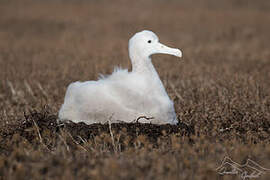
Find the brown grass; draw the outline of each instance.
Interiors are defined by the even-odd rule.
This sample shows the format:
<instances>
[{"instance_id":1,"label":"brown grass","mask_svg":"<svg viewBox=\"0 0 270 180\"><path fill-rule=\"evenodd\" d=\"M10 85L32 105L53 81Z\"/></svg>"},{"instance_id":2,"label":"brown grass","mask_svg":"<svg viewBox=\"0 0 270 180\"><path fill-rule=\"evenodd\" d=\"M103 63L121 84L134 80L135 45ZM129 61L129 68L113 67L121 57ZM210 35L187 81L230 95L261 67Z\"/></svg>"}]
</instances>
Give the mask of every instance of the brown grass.
<instances>
[{"instance_id":1,"label":"brown grass","mask_svg":"<svg viewBox=\"0 0 270 180\"><path fill-rule=\"evenodd\" d=\"M236 175L219 175L216 169L226 155L238 163L243 163L250 158L264 167L270 168L270 55L269 47L270 31L270 4L268 0L255 1L249 0L197 1L193 0L171 1L158 0L136 1L99 1L0 1L0 179L213 179L241 179ZM164 126L133 124L91 125L67 123L57 124L57 113L62 102L67 85L74 81L96 79L100 73L111 73L114 66L119 65L130 69L127 48L128 39L136 32L144 29L150 29L158 34L162 42L171 46L181 48L185 56L181 61L169 56L155 55L152 59L170 97L174 100L176 110L180 121L177 126L164 125ZM259 179L269 179L270 172L266 172Z\"/></svg>"}]
</instances>

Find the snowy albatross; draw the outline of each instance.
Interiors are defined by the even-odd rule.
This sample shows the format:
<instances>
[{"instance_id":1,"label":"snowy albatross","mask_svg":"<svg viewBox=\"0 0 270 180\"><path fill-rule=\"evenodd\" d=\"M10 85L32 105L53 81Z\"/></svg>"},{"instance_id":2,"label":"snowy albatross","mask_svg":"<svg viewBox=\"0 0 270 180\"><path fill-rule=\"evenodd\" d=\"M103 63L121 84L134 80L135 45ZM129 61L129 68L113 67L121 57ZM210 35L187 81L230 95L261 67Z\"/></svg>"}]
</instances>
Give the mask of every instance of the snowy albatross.
<instances>
[{"instance_id":1,"label":"snowy albatross","mask_svg":"<svg viewBox=\"0 0 270 180\"><path fill-rule=\"evenodd\" d=\"M173 103L170 99L151 61L151 55L159 53L173 55L178 57L182 57L182 52L178 49L168 47L160 43L157 35L150 31L145 30L135 34L129 41L129 54L132 65L132 71L130 72L126 69L116 68L110 76L102 77L97 81L77 82L72 83L68 86L63 104L59 112L59 120L70 120L74 122L84 122L87 124L113 122L133 122L137 120L142 123L165 124L177 124L177 119Z\"/></svg>"}]
</instances>

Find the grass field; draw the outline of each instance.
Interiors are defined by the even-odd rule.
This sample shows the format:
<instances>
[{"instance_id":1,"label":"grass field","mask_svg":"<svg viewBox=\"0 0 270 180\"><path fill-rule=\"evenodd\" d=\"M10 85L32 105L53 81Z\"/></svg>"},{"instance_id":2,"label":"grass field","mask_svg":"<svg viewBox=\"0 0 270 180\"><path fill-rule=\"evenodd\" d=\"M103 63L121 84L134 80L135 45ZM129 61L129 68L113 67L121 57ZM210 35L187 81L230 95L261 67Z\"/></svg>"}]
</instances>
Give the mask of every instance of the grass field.
<instances>
[{"instance_id":1,"label":"grass field","mask_svg":"<svg viewBox=\"0 0 270 180\"><path fill-rule=\"evenodd\" d=\"M0 4L0 179L156 179L190 179L212 179L241 179L241 170L233 175L221 175L222 170L218 168L226 156L243 165L249 158L265 168L270 168L270 4L269 0L223 0L219 1L209 0L148 0L130 1L120 0L114 1L100 0L20 1L12 1L2 0ZM134 33L145 29L152 30L160 37L160 41L169 46L180 48L183 52L183 59L165 55L153 55L153 62L169 95L173 99L179 120L179 125L126 124L86 125L82 123L57 124L57 113L63 101L67 85L72 82L97 79L100 73L110 75L115 65L131 69L127 50L128 40ZM265 172L255 179L269 179L270 171L261 170ZM251 173L247 166L240 169Z\"/></svg>"}]
</instances>

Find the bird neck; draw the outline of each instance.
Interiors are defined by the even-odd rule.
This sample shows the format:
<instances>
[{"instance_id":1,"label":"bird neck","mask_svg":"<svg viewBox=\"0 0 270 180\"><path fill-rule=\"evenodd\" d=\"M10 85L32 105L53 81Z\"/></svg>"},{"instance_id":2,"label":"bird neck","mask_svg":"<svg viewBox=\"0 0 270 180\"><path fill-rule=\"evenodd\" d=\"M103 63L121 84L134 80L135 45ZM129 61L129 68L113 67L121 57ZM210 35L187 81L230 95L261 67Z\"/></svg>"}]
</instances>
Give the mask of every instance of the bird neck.
<instances>
[{"instance_id":1,"label":"bird neck","mask_svg":"<svg viewBox=\"0 0 270 180\"><path fill-rule=\"evenodd\" d=\"M159 77L156 70L155 69L153 65L150 57L144 58L137 58L133 57L131 60L132 64L132 72L134 73L138 73L142 75L152 76L155 77L159 78Z\"/></svg>"},{"instance_id":2,"label":"bird neck","mask_svg":"<svg viewBox=\"0 0 270 180\"><path fill-rule=\"evenodd\" d=\"M160 93L165 93L163 84L159 77L159 76L153 65L150 57L137 59L134 59L134 56L132 60L131 58L132 64L132 73L135 73L144 76L146 81L149 82L149 86L155 87L155 91L162 92Z\"/></svg>"}]
</instances>

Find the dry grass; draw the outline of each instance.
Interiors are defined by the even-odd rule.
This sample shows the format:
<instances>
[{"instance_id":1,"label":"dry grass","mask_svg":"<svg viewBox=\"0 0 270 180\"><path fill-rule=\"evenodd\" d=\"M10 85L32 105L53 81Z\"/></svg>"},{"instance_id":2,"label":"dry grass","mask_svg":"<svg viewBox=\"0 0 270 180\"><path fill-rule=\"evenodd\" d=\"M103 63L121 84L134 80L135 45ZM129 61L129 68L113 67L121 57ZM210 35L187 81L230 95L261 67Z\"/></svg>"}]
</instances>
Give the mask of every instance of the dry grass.
<instances>
[{"instance_id":1,"label":"dry grass","mask_svg":"<svg viewBox=\"0 0 270 180\"><path fill-rule=\"evenodd\" d=\"M0 179L241 179L236 175L219 175L216 170L224 157L228 156L238 163L244 163L249 158L263 166L270 168L270 53L269 49L270 27L270 3L266 0L257 1L249 0L198 1L192 0L172 1L153 0L130 2L129 1L93 1L0 1L0 8ZM153 61L170 96L174 100L176 110L181 122L176 126L161 126L136 124L113 124L88 126L82 123L76 124L70 123L58 124L56 116L63 99L67 85L72 81L96 79L100 73L110 73L115 65L130 68L127 50L127 40L136 32L143 29L151 29L159 35L161 41L173 47L180 47L184 53L184 57L181 61L169 56L155 55ZM268 179L270 171L260 177L260 179Z\"/></svg>"}]
</instances>

